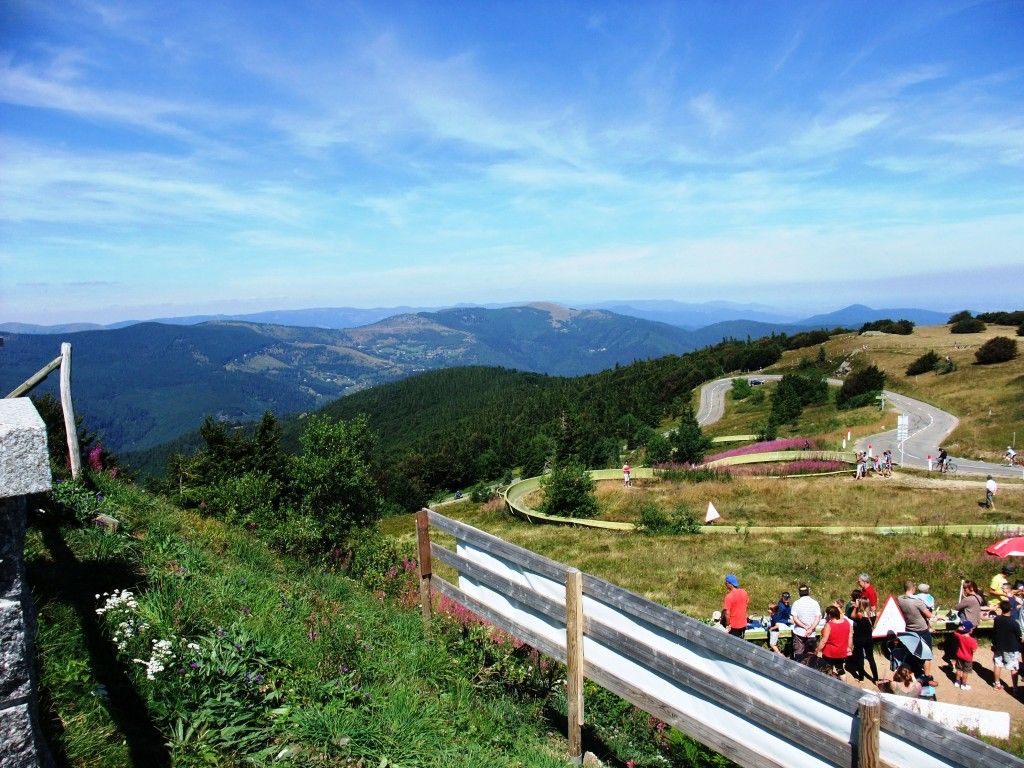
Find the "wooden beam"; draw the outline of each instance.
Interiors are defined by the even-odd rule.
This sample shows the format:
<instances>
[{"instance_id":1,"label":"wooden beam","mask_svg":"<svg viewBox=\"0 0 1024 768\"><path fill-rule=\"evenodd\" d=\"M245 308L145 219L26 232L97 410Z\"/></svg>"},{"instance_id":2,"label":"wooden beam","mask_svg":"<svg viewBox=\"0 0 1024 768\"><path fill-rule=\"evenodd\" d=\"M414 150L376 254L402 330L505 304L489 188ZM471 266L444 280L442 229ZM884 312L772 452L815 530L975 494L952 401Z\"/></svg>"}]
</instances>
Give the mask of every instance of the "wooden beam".
<instances>
[{"instance_id":1,"label":"wooden beam","mask_svg":"<svg viewBox=\"0 0 1024 768\"><path fill-rule=\"evenodd\" d=\"M746 693L731 686L729 682L690 666L619 631L589 619L585 619L585 634L627 658L655 672L661 677L692 691L702 698L736 713L745 719L779 735L798 746L834 765L850 765L852 753L850 744L816 725L791 713L784 714L765 701L752 698Z\"/></svg>"},{"instance_id":2,"label":"wooden beam","mask_svg":"<svg viewBox=\"0 0 1024 768\"><path fill-rule=\"evenodd\" d=\"M857 758L856 764L857 768L876 768L880 765L879 744L882 705L880 696L872 694L862 696L859 703L858 720Z\"/></svg>"},{"instance_id":3,"label":"wooden beam","mask_svg":"<svg viewBox=\"0 0 1024 768\"><path fill-rule=\"evenodd\" d=\"M57 357L8 394L5 399L21 397L26 394L45 379L50 373L61 365L63 359L63 355Z\"/></svg>"},{"instance_id":4,"label":"wooden beam","mask_svg":"<svg viewBox=\"0 0 1024 768\"><path fill-rule=\"evenodd\" d=\"M465 524L446 517L432 510L428 510L431 525L492 555L509 561L563 584L568 566L507 542L497 537Z\"/></svg>"},{"instance_id":5,"label":"wooden beam","mask_svg":"<svg viewBox=\"0 0 1024 768\"><path fill-rule=\"evenodd\" d=\"M572 567L566 574L565 603L566 645L567 669L566 690L568 713L568 736L570 761L577 764L582 762L582 726L584 722L584 697L583 693L584 675L583 632L584 622L583 611L582 580L580 571Z\"/></svg>"},{"instance_id":6,"label":"wooden beam","mask_svg":"<svg viewBox=\"0 0 1024 768\"><path fill-rule=\"evenodd\" d=\"M75 417L71 394L71 372L72 348L71 343L61 343L60 386L60 394L66 432L72 478L77 480L81 473L81 462Z\"/></svg>"},{"instance_id":7,"label":"wooden beam","mask_svg":"<svg viewBox=\"0 0 1024 768\"><path fill-rule=\"evenodd\" d=\"M422 509L417 512L416 524L418 548L419 574L419 589L422 621L425 633L429 634L432 621L432 592L431 587L432 573L431 546L429 535L429 518L426 510Z\"/></svg>"}]
</instances>

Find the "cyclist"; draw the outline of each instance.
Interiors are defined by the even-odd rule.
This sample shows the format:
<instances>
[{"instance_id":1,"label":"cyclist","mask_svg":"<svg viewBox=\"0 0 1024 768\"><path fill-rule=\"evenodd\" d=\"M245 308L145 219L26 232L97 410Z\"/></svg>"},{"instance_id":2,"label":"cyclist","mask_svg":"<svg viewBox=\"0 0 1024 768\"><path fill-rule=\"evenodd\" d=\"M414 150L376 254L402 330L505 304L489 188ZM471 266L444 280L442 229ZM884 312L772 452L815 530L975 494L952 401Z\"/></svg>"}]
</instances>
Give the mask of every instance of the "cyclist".
<instances>
[{"instance_id":1,"label":"cyclist","mask_svg":"<svg viewBox=\"0 0 1024 768\"><path fill-rule=\"evenodd\" d=\"M942 446L939 449L938 459L939 471L943 473L946 472L949 460L947 451Z\"/></svg>"},{"instance_id":2,"label":"cyclist","mask_svg":"<svg viewBox=\"0 0 1024 768\"><path fill-rule=\"evenodd\" d=\"M1013 466L1016 461L1016 457L1017 453L1011 446L1007 446L1006 452L1004 454L1004 458L1008 466Z\"/></svg>"}]
</instances>

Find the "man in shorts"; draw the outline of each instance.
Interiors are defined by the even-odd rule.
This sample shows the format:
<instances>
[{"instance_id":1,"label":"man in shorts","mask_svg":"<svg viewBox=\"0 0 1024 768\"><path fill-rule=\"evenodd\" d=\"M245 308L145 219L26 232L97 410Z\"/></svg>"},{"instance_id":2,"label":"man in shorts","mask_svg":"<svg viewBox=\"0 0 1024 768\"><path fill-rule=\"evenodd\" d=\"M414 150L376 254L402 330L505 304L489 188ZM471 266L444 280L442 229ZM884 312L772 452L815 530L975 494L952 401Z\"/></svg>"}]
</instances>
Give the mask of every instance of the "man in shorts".
<instances>
[{"instance_id":1,"label":"man in shorts","mask_svg":"<svg viewBox=\"0 0 1024 768\"><path fill-rule=\"evenodd\" d=\"M1022 631L1018 622L1013 621L1011 614L1011 605L1009 600L1003 600L999 606L1000 614L994 618L992 633L993 662L994 666L994 682L993 686L997 691L1003 688L1003 672L1009 672L1010 680L1005 681L1008 688L1012 683L1012 692L1016 695L1021 652Z\"/></svg>"}]
</instances>

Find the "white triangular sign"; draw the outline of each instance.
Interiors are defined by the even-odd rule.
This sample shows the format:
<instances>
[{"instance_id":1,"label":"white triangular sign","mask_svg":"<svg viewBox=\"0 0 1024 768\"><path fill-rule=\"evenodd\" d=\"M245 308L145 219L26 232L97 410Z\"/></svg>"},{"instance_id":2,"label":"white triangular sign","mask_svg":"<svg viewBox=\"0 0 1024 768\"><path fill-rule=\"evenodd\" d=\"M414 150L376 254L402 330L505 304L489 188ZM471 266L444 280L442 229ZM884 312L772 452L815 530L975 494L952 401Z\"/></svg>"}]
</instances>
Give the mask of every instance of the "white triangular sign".
<instances>
[{"instance_id":1,"label":"white triangular sign","mask_svg":"<svg viewBox=\"0 0 1024 768\"><path fill-rule=\"evenodd\" d=\"M876 639L881 638L885 638L890 630L899 633L906 630L906 621L894 597L890 594L875 622L872 633L872 637Z\"/></svg>"},{"instance_id":2,"label":"white triangular sign","mask_svg":"<svg viewBox=\"0 0 1024 768\"><path fill-rule=\"evenodd\" d=\"M705 518L705 524L709 524L713 522L721 517L711 501L709 501L707 512Z\"/></svg>"}]
</instances>

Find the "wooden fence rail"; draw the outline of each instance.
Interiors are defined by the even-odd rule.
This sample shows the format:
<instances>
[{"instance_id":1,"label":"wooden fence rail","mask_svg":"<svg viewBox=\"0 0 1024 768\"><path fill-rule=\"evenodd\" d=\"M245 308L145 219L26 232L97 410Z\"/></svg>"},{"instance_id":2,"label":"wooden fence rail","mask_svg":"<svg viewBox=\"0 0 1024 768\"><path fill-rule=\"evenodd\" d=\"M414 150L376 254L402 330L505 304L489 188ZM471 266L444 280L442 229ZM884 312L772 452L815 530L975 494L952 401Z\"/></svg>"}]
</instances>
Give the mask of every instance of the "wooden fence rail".
<instances>
[{"instance_id":1,"label":"wooden fence rail","mask_svg":"<svg viewBox=\"0 0 1024 768\"><path fill-rule=\"evenodd\" d=\"M584 676L744 766L889 766L893 768L927 768L931 766L1024 766L1023 762L1008 753L880 699L611 584L427 509L417 518L424 620L429 622L431 594L434 590L567 666L570 758L581 759L580 729L583 719L582 681ZM434 560L458 572L458 586L431 573ZM455 551L430 540L431 528L456 538Z\"/></svg>"},{"instance_id":2,"label":"wooden fence rail","mask_svg":"<svg viewBox=\"0 0 1024 768\"><path fill-rule=\"evenodd\" d=\"M69 455L69 462L73 479L77 479L81 473L81 460L73 404L71 394L71 361L72 347L70 343L61 343L61 355L51 361L8 394L5 399L24 396L40 383L54 370L60 368L60 396L65 425Z\"/></svg>"}]
</instances>

